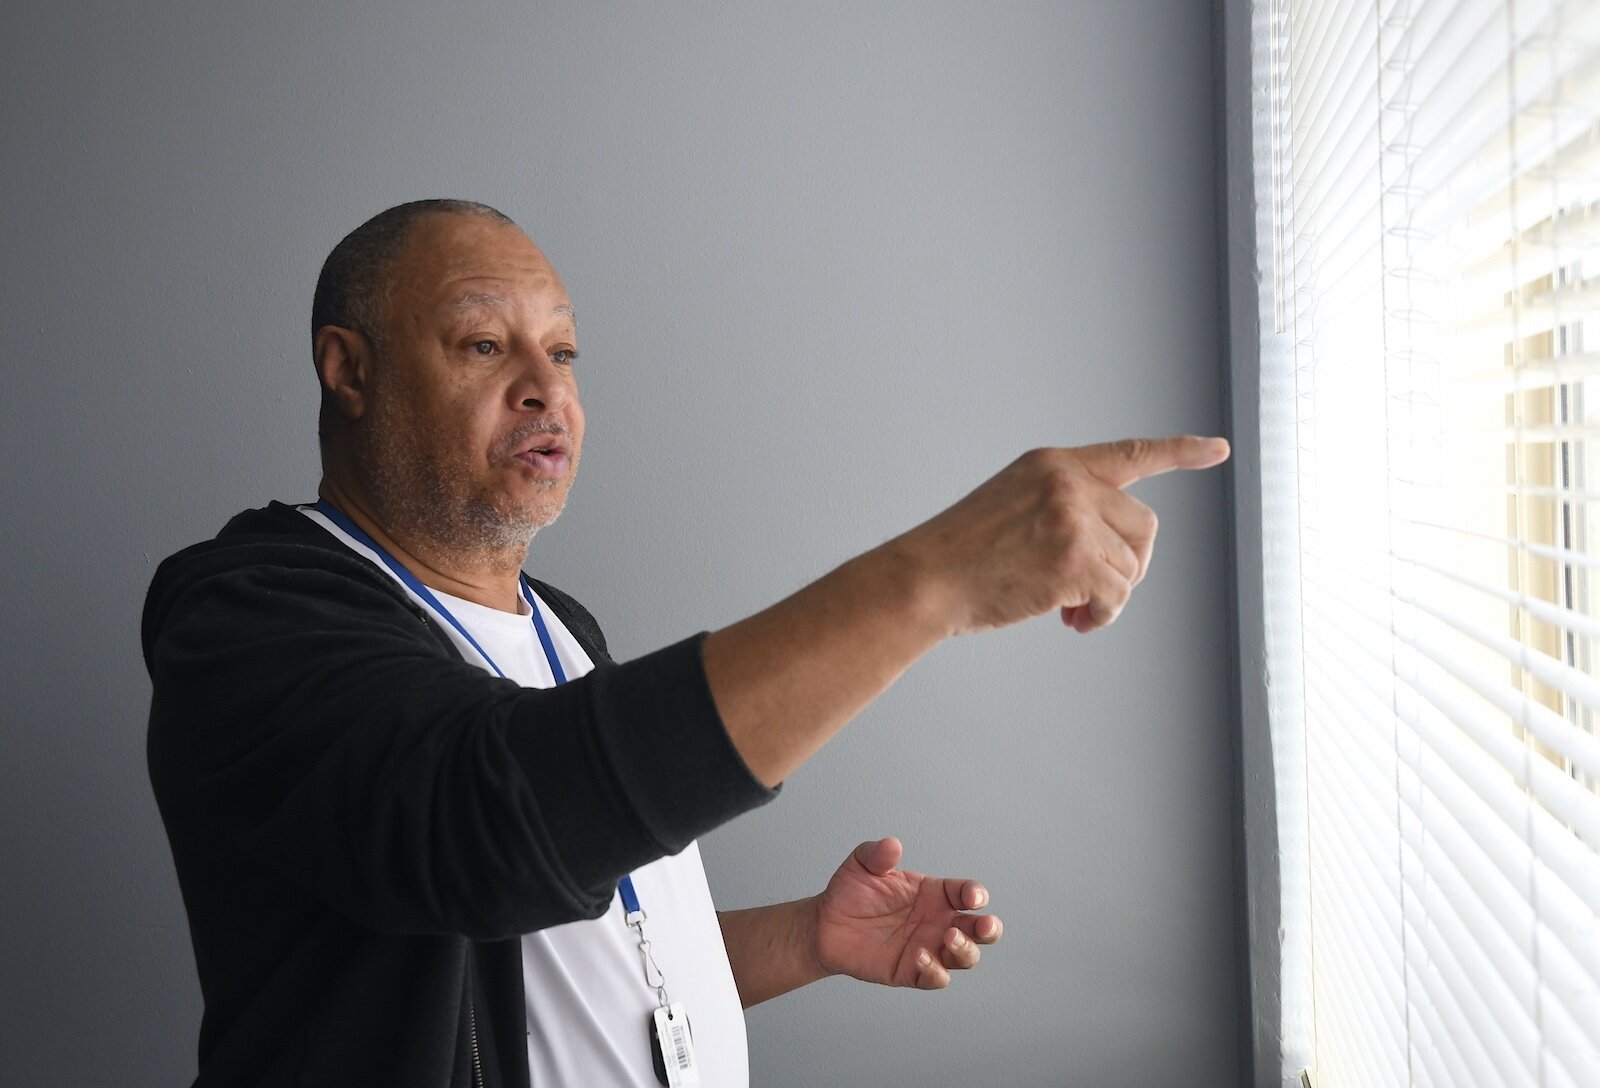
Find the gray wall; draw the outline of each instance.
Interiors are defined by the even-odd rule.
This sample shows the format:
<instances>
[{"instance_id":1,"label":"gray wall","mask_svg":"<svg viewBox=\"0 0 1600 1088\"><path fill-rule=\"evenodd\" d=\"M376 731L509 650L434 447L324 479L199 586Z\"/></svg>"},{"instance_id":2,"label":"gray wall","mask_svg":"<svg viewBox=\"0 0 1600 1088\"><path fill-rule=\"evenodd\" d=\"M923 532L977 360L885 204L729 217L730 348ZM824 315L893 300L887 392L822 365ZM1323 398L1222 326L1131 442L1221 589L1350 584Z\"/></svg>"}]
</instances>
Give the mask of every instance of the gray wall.
<instances>
[{"instance_id":1,"label":"gray wall","mask_svg":"<svg viewBox=\"0 0 1600 1088\"><path fill-rule=\"evenodd\" d=\"M199 1005L181 905L145 773L137 613L154 564L248 504L311 497L317 476L306 322L318 262L339 235L382 206L423 195L463 195L497 204L528 226L565 277L581 315L589 446L569 513L536 541L531 568L589 602L625 656L739 617L949 503L1028 446L1220 427L1222 408L1210 3L1155 0L1037 4L566 5L557 13L510 0L465 4L214 4L66 5L10 2L0 51L5 361L0 460L5 472L5 749L0 764L0 1082L173 1086L189 1078ZM713 888L727 906L811 893L862 838L901 834L912 866L984 877L1009 933L976 973L934 996L830 981L750 1013L756 1084L1236 1085L1239 1081L1226 522L1222 473L1139 485L1163 519L1157 565L1120 623L1087 639L1046 620L940 647L789 784L780 802L704 840Z\"/></svg>"}]
</instances>

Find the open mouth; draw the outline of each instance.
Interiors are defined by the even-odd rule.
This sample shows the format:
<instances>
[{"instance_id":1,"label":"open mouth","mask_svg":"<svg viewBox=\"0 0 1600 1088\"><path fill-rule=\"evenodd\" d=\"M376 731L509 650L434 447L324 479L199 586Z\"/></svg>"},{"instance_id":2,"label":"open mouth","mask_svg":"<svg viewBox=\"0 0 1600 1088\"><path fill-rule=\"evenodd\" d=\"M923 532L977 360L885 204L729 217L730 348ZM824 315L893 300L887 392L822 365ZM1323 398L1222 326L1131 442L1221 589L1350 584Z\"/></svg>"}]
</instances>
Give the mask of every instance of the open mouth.
<instances>
[{"instance_id":1,"label":"open mouth","mask_svg":"<svg viewBox=\"0 0 1600 1088\"><path fill-rule=\"evenodd\" d=\"M541 475L557 476L564 475L568 467L569 457L566 445L558 440L545 443L541 443L523 451L517 455L517 460L533 469Z\"/></svg>"},{"instance_id":2,"label":"open mouth","mask_svg":"<svg viewBox=\"0 0 1600 1088\"><path fill-rule=\"evenodd\" d=\"M525 453L545 455L566 455L569 450L568 444L562 437L552 436L546 439L538 439L531 442Z\"/></svg>"}]
</instances>

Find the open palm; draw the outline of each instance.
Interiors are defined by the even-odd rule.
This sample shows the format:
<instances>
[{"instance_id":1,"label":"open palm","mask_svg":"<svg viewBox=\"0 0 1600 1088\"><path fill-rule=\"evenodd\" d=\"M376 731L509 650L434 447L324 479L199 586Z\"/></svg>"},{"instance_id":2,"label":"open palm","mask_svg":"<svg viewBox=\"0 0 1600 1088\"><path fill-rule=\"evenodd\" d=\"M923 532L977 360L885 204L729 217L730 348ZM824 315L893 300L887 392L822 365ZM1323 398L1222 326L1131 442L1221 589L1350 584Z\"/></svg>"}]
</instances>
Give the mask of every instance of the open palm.
<instances>
[{"instance_id":1,"label":"open palm","mask_svg":"<svg viewBox=\"0 0 1600 1088\"><path fill-rule=\"evenodd\" d=\"M817 954L828 970L878 984L936 989L950 984L949 971L975 967L980 955L979 947L999 940L1003 926L997 916L968 913L988 904L988 892L977 880L941 878L896 868L902 855L902 844L893 837L861 844L838 869L817 901Z\"/></svg>"}]
</instances>

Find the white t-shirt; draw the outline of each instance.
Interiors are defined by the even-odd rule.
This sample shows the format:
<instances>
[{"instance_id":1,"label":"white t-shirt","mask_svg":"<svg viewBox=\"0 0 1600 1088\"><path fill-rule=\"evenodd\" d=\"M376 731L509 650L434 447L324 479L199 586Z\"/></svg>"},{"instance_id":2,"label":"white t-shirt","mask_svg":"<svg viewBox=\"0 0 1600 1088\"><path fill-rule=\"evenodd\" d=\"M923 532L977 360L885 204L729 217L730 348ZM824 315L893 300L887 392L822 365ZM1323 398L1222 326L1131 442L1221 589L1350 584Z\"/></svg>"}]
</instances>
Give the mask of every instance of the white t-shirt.
<instances>
[{"instance_id":1,"label":"white t-shirt","mask_svg":"<svg viewBox=\"0 0 1600 1088\"><path fill-rule=\"evenodd\" d=\"M656 992L646 986L634 932L626 926L619 897L613 896L608 912L597 920L574 922L525 935L521 940L532 1088L657 1088L649 1041L650 1018L657 1004ZM703 1084L708 1088L749 1088L747 1044L743 1014L696 844L678 854L649 864L631 874L641 906L648 916L644 929L672 1000L684 1006L691 1024ZM508 678L528 687L553 687L554 678L529 616L504 612L435 591L438 599L467 629ZM564 673L570 680L591 671L594 664L553 612L541 601L539 606ZM301 510L386 573L391 573L373 552L314 509ZM492 669L451 624L441 623L467 661ZM408 589L408 594L431 613L435 610Z\"/></svg>"}]
</instances>

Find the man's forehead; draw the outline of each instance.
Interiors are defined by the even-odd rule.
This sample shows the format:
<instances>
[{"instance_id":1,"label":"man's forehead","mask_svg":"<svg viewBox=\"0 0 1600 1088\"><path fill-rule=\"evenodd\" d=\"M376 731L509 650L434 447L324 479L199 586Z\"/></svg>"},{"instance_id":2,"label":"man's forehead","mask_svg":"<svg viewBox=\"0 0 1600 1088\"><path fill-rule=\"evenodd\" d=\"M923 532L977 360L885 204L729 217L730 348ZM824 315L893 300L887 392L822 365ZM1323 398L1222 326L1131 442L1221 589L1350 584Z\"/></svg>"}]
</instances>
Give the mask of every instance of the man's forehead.
<instances>
[{"instance_id":1,"label":"man's forehead","mask_svg":"<svg viewBox=\"0 0 1600 1088\"><path fill-rule=\"evenodd\" d=\"M536 243L516 225L489 221L474 216L449 214L428 217L416 225L396 260L397 272L442 301L451 302L463 295L474 294L505 300L515 291L527 288L538 290L553 286L561 290L560 278Z\"/></svg>"}]
</instances>

